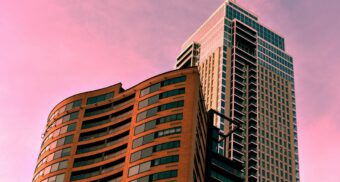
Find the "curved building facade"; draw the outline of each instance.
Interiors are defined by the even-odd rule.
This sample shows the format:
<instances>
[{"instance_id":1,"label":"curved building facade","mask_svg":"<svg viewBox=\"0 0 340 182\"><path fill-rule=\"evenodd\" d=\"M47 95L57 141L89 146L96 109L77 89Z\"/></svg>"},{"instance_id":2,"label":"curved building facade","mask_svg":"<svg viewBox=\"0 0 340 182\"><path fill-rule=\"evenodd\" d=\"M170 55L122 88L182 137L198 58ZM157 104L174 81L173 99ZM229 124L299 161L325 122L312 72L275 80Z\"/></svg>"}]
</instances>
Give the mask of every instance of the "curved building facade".
<instances>
[{"instance_id":1,"label":"curved building facade","mask_svg":"<svg viewBox=\"0 0 340 182\"><path fill-rule=\"evenodd\" d=\"M120 83L103 89L83 93L72 96L57 104L50 113L44 133L41 148L33 178L34 182L92 181L96 182L105 181L131 181L135 182L150 181L166 181L170 180L177 181L204 181L207 126L207 118L203 103L198 72L196 68L188 68L164 73L151 78L125 91Z\"/></svg>"}]
</instances>

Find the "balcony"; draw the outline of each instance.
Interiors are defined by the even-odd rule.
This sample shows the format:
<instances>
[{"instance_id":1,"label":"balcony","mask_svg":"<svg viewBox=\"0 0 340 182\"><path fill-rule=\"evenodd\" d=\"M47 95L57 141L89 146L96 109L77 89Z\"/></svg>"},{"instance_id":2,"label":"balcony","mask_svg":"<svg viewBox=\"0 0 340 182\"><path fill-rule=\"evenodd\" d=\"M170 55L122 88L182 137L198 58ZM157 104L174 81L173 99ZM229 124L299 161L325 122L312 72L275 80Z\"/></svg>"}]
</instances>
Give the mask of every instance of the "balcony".
<instances>
[{"instance_id":1,"label":"balcony","mask_svg":"<svg viewBox=\"0 0 340 182\"><path fill-rule=\"evenodd\" d=\"M103 140L94 143L86 144L78 146L76 154L80 154L94 151L99 150L106 147L111 146L124 141L127 141L129 132L128 131L123 133L122 133L113 137Z\"/></svg>"},{"instance_id":2,"label":"balcony","mask_svg":"<svg viewBox=\"0 0 340 182\"><path fill-rule=\"evenodd\" d=\"M242 41L252 45L252 47L256 47L256 41L257 41L256 37L251 36L241 29L240 30L237 26L236 35L236 39L238 40L242 39Z\"/></svg>"},{"instance_id":3,"label":"balcony","mask_svg":"<svg viewBox=\"0 0 340 182\"><path fill-rule=\"evenodd\" d=\"M123 145L116 148L103 153L89 156L81 158L76 158L74 163L74 167L79 167L88 165L96 163L110 159L120 155L126 152L127 143Z\"/></svg>"},{"instance_id":4,"label":"balcony","mask_svg":"<svg viewBox=\"0 0 340 182\"><path fill-rule=\"evenodd\" d=\"M257 146L257 138L255 137L249 137L249 143L256 144Z\"/></svg>"},{"instance_id":5,"label":"balcony","mask_svg":"<svg viewBox=\"0 0 340 182\"><path fill-rule=\"evenodd\" d=\"M122 158L117 160L113 162L106 164L102 166L88 169L85 170L72 172L71 177L71 181L79 180L83 179L87 179L96 176L110 172L123 167L124 165L125 157Z\"/></svg>"},{"instance_id":6,"label":"balcony","mask_svg":"<svg viewBox=\"0 0 340 182\"><path fill-rule=\"evenodd\" d=\"M129 120L125 120L109 127L103 128L98 130L90 131L92 132L81 133L80 136L79 141L84 141L93 139L110 134L118 131L128 127L130 126L130 122Z\"/></svg>"}]
</instances>

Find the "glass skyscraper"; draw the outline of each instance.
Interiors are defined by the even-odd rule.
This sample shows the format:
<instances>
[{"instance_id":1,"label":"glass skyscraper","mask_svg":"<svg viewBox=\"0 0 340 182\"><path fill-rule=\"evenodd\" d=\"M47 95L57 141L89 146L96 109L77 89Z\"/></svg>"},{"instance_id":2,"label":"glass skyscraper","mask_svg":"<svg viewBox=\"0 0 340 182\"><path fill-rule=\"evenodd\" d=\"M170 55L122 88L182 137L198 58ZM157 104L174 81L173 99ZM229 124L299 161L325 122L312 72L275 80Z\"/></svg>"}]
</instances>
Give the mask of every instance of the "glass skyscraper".
<instances>
[{"instance_id":1,"label":"glass skyscraper","mask_svg":"<svg viewBox=\"0 0 340 182\"><path fill-rule=\"evenodd\" d=\"M177 59L176 67L179 69L195 65L198 67L207 110L214 109L221 113L242 124L241 128L232 133L225 143L220 143L217 150L221 154L232 160L242 164L244 168L244 173L247 181L299 181L299 170L296 113L294 83L293 59L285 50L285 42L283 37L260 23L257 16L232 1L226 1L194 32L182 46L182 50ZM227 134L236 126L216 116L214 120L214 125Z\"/></svg>"}]
</instances>

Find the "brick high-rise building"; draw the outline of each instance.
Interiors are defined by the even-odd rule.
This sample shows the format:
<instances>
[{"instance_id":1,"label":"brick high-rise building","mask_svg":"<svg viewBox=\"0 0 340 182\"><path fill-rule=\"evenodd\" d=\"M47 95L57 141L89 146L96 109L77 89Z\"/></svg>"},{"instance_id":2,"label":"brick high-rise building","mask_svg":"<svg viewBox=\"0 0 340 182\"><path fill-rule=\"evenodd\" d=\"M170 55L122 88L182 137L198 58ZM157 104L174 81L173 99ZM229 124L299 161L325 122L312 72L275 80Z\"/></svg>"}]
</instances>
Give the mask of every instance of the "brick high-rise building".
<instances>
[{"instance_id":1,"label":"brick high-rise building","mask_svg":"<svg viewBox=\"0 0 340 182\"><path fill-rule=\"evenodd\" d=\"M138 182L163 180L170 181L194 181L193 179L204 181L205 170L207 123L207 116L204 107L197 68L189 68L165 73L151 78L129 89L125 90L118 84L105 88L75 95L68 98L56 105L49 115L33 180L35 182L90 181L101 182L112 181L110 182L127 181Z\"/></svg>"},{"instance_id":2,"label":"brick high-rise building","mask_svg":"<svg viewBox=\"0 0 340 182\"><path fill-rule=\"evenodd\" d=\"M176 67L179 69L196 65L199 69L206 109L214 109L235 120L242 123L242 127L232 134L225 143L220 143L218 147L218 153L245 166L244 173L247 181L299 181L299 170L296 113L294 83L293 59L285 50L285 42L282 36L260 23L257 16L232 1L226 1L194 32L182 46L182 51L177 59ZM227 133L235 128L235 124L230 124L223 119L215 116L214 125Z\"/></svg>"}]
</instances>

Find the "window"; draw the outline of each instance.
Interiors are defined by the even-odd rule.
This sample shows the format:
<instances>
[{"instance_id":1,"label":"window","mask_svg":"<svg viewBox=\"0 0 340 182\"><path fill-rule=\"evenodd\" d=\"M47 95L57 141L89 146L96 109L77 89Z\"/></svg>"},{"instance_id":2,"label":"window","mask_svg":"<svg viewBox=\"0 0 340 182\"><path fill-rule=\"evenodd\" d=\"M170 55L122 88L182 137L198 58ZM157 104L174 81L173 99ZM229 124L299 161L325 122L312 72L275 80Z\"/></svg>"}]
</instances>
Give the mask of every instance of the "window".
<instances>
[{"instance_id":1,"label":"window","mask_svg":"<svg viewBox=\"0 0 340 182\"><path fill-rule=\"evenodd\" d=\"M159 95L155 95L155 96L150 97L140 102L139 101L138 109L140 109L155 103L158 102L159 98Z\"/></svg>"},{"instance_id":2,"label":"window","mask_svg":"<svg viewBox=\"0 0 340 182\"><path fill-rule=\"evenodd\" d=\"M77 154L85 153L101 149L105 147L111 146L125 141L127 140L129 133L129 131L128 131L115 135L113 137L102 140L92 143L81 145L80 144L77 148Z\"/></svg>"},{"instance_id":3,"label":"window","mask_svg":"<svg viewBox=\"0 0 340 182\"><path fill-rule=\"evenodd\" d=\"M46 132L53 128L54 127L66 122L74 119L78 118L79 112L79 111L75 112L74 112L70 114L64 116L55 121L51 124L48 127L45 132Z\"/></svg>"},{"instance_id":4,"label":"window","mask_svg":"<svg viewBox=\"0 0 340 182\"><path fill-rule=\"evenodd\" d=\"M43 164L52 160L57 159L61 157L67 156L70 155L71 148L69 147L67 148L65 148L61 150L59 150L55 152L50 154L46 157L44 158L38 163L37 168Z\"/></svg>"},{"instance_id":5,"label":"window","mask_svg":"<svg viewBox=\"0 0 340 182\"><path fill-rule=\"evenodd\" d=\"M157 83L146 88L142 90L141 89L140 96L141 97L142 97L146 95L154 92L159 90L161 87L169 85L178 83L183 82L186 80L186 76L180 76L182 77L178 77L166 80L159 83Z\"/></svg>"},{"instance_id":6,"label":"window","mask_svg":"<svg viewBox=\"0 0 340 182\"><path fill-rule=\"evenodd\" d=\"M157 102L158 102L158 100L169 97L181 94L184 94L185 93L185 89L183 88L179 88L181 89L176 89L165 92L162 93L148 98L140 102L139 103L139 109L143 108L144 107L148 106Z\"/></svg>"},{"instance_id":7,"label":"window","mask_svg":"<svg viewBox=\"0 0 340 182\"><path fill-rule=\"evenodd\" d=\"M116 169L123 167L124 165L125 158L123 157L107 164L103 165L99 167L94 167L92 168L79 171L72 172L71 175L71 181L79 180L84 179L90 178L94 176L98 176L98 175L107 173L111 172Z\"/></svg>"},{"instance_id":8,"label":"window","mask_svg":"<svg viewBox=\"0 0 340 182\"><path fill-rule=\"evenodd\" d=\"M61 151L61 157L67 156L70 155L71 148L69 147L67 148L66 148L62 150Z\"/></svg>"},{"instance_id":9,"label":"window","mask_svg":"<svg viewBox=\"0 0 340 182\"><path fill-rule=\"evenodd\" d=\"M169 170L171 171L167 171L156 173L153 174L148 176L142 177L132 181L133 182L138 182L153 181L169 178L177 177L177 170Z\"/></svg>"},{"instance_id":10,"label":"window","mask_svg":"<svg viewBox=\"0 0 340 182\"><path fill-rule=\"evenodd\" d=\"M182 77L178 77L166 80L162 82L161 83L162 86L165 86L178 83L180 82L184 82L186 80L186 76L180 76Z\"/></svg>"},{"instance_id":11,"label":"window","mask_svg":"<svg viewBox=\"0 0 340 182\"><path fill-rule=\"evenodd\" d=\"M181 133L181 127L174 127L176 128L172 128L163 130L153 133L149 134L134 140L133 143L132 148L134 148L138 147L142 145L144 145L151 142L156 138L157 138L170 135Z\"/></svg>"},{"instance_id":12,"label":"window","mask_svg":"<svg viewBox=\"0 0 340 182\"><path fill-rule=\"evenodd\" d=\"M42 151L40 155L41 155L48 150L50 150L60 146L65 145L71 143L72 143L73 139L73 135L69 135L69 136L64 137L57 140L53 142L46 146L44 150Z\"/></svg>"},{"instance_id":13,"label":"window","mask_svg":"<svg viewBox=\"0 0 340 182\"><path fill-rule=\"evenodd\" d=\"M93 97L88 98L87 101L87 105L94 104L102 101L107 100L113 97L114 95L114 93L112 92L109 93L100 95Z\"/></svg>"},{"instance_id":14,"label":"window","mask_svg":"<svg viewBox=\"0 0 340 182\"><path fill-rule=\"evenodd\" d=\"M95 130L94 130L87 132L81 133L79 137L79 141L82 141L89 140L113 133L114 133L121 130L126 129L127 129L128 126L130 126L130 120L125 120L120 122L119 122L107 127Z\"/></svg>"},{"instance_id":15,"label":"window","mask_svg":"<svg viewBox=\"0 0 340 182\"><path fill-rule=\"evenodd\" d=\"M160 89L161 85L162 84L159 83L155 84L142 90L141 89L140 96L141 97L150 93L152 93Z\"/></svg>"},{"instance_id":16,"label":"window","mask_svg":"<svg viewBox=\"0 0 340 182\"><path fill-rule=\"evenodd\" d=\"M82 102L81 98L80 100L77 100L66 105L65 105L53 113L49 118L50 121L52 119L59 114L61 114L61 113L72 109L80 106Z\"/></svg>"},{"instance_id":17,"label":"window","mask_svg":"<svg viewBox=\"0 0 340 182\"><path fill-rule=\"evenodd\" d=\"M74 119L78 118L79 112L74 112L70 114L68 120L63 120L63 122L69 121Z\"/></svg>"},{"instance_id":18,"label":"window","mask_svg":"<svg viewBox=\"0 0 340 182\"><path fill-rule=\"evenodd\" d=\"M60 175L53 176L46 179L41 182L64 182L65 174L58 174Z\"/></svg>"},{"instance_id":19,"label":"window","mask_svg":"<svg viewBox=\"0 0 340 182\"><path fill-rule=\"evenodd\" d=\"M46 167L40 171L40 172L35 175L37 176L35 176L33 181L34 181L41 176L44 176L52 172L53 172L67 168L67 163L68 161L66 160L64 161L58 162Z\"/></svg>"},{"instance_id":20,"label":"window","mask_svg":"<svg viewBox=\"0 0 340 182\"><path fill-rule=\"evenodd\" d=\"M133 106L130 106L130 107L123 109L114 113L110 115L105 116L98 118L83 121L82 129L90 128L93 127L107 123L115 120L116 119L121 118L127 116L132 112L133 108ZM131 119L130 117L129 119Z\"/></svg>"},{"instance_id":21,"label":"window","mask_svg":"<svg viewBox=\"0 0 340 182\"><path fill-rule=\"evenodd\" d=\"M66 136L64 142L64 144L67 144L72 143L73 139L73 135L68 135L70 136Z\"/></svg>"},{"instance_id":22,"label":"window","mask_svg":"<svg viewBox=\"0 0 340 182\"><path fill-rule=\"evenodd\" d=\"M184 106L184 102L182 99L181 101L177 101L173 102L158 106L142 112L137 115L137 122L138 122L146 118L154 116L158 112L162 111L179 107L183 107Z\"/></svg>"},{"instance_id":23,"label":"window","mask_svg":"<svg viewBox=\"0 0 340 182\"><path fill-rule=\"evenodd\" d=\"M67 126L67 132L74 131L76 127L76 123L73 123Z\"/></svg>"},{"instance_id":24,"label":"window","mask_svg":"<svg viewBox=\"0 0 340 182\"><path fill-rule=\"evenodd\" d=\"M84 116L86 117L95 115L110 111L111 110L118 108L123 105L126 105L130 103L134 99L135 95L136 94L132 94L132 95L127 96L123 98L112 103L111 103L97 107L92 108L88 109L85 110L85 112Z\"/></svg>"},{"instance_id":25,"label":"window","mask_svg":"<svg viewBox=\"0 0 340 182\"><path fill-rule=\"evenodd\" d=\"M153 153L169 149L177 148L180 147L180 141L174 141L170 142L164 143L161 144L152 146L136 152L132 154L131 153L130 162L138 161L137 160L145 158L151 156Z\"/></svg>"},{"instance_id":26,"label":"window","mask_svg":"<svg viewBox=\"0 0 340 182\"><path fill-rule=\"evenodd\" d=\"M165 164L169 163L178 162L179 158L179 156L178 155L174 155L172 156L168 156L160 158L155 159L150 161L145 162L138 165L134 166L129 169L129 177L134 175L139 174L146 171L150 170L151 167Z\"/></svg>"},{"instance_id":27,"label":"window","mask_svg":"<svg viewBox=\"0 0 340 182\"><path fill-rule=\"evenodd\" d=\"M115 148L108 151L106 151L102 153L92 155L79 158L77 158L74 160L73 167L79 167L88 165L96 163L103 161L119 156L119 155L124 154L125 156L127 145L128 144L123 144L123 145L116 147Z\"/></svg>"},{"instance_id":28,"label":"window","mask_svg":"<svg viewBox=\"0 0 340 182\"><path fill-rule=\"evenodd\" d=\"M182 120L183 118L183 114L181 113L179 114L175 114L163 117L153 120L150 121L136 127L135 128L135 135L149 130L155 128L156 125L169 122L178 120Z\"/></svg>"}]
</instances>

